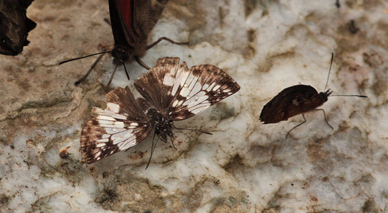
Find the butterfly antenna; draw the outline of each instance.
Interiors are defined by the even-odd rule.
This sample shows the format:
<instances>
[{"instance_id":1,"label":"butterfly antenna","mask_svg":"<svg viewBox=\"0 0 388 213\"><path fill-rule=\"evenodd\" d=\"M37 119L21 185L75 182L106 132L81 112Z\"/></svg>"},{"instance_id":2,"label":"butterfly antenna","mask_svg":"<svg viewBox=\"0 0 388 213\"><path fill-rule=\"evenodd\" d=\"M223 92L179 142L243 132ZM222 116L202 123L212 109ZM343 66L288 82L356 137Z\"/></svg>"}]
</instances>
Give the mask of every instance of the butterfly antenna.
<instances>
[{"instance_id":1,"label":"butterfly antenna","mask_svg":"<svg viewBox=\"0 0 388 213\"><path fill-rule=\"evenodd\" d=\"M206 134L211 135L213 134L211 133L199 130L193 129L183 128L179 128L174 125L172 125L173 127L174 128L178 130L187 130L194 131Z\"/></svg>"},{"instance_id":2,"label":"butterfly antenna","mask_svg":"<svg viewBox=\"0 0 388 213\"><path fill-rule=\"evenodd\" d=\"M351 97L357 97L364 98L368 98L368 96L362 95L330 95L333 96L338 96Z\"/></svg>"},{"instance_id":3,"label":"butterfly antenna","mask_svg":"<svg viewBox=\"0 0 388 213\"><path fill-rule=\"evenodd\" d=\"M112 81L117 69L118 65L117 63L110 78L107 85L106 84L106 88L108 88Z\"/></svg>"},{"instance_id":4,"label":"butterfly antenna","mask_svg":"<svg viewBox=\"0 0 388 213\"><path fill-rule=\"evenodd\" d=\"M112 51L105 51L101 52L85 56L80 57L67 60L63 61L58 63L58 65L62 65L62 64L77 60L84 59L82 58L87 58L93 56L102 54L103 55L107 53L109 53Z\"/></svg>"},{"instance_id":5,"label":"butterfly antenna","mask_svg":"<svg viewBox=\"0 0 388 213\"><path fill-rule=\"evenodd\" d=\"M333 55L333 51L332 54L331 61L330 65L327 79L325 87L326 88L322 91L326 91L326 90L328 83L330 74L333 61L334 53Z\"/></svg>"},{"instance_id":6,"label":"butterfly antenna","mask_svg":"<svg viewBox=\"0 0 388 213\"><path fill-rule=\"evenodd\" d=\"M101 54L96 60L85 75L80 79L74 83L75 85L76 86L77 86L86 79L91 72L95 67L97 64L106 53L107 52L102 52L104 53L99 53ZM76 59L71 59L74 60ZM68 60L67 62L69 62ZM65 61L64 63L66 63Z\"/></svg>"},{"instance_id":7,"label":"butterfly antenna","mask_svg":"<svg viewBox=\"0 0 388 213\"><path fill-rule=\"evenodd\" d=\"M158 141L158 138L155 143L155 137L156 133L154 132L153 140L152 141L151 152L149 160L145 169L146 170L150 164L153 154L155 148Z\"/></svg>"},{"instance_id":8,"label":"butterfly antenna","mask_svg":"<svg viewBox=\"0 0 388 213\"><path fill-rule=\"evenodd\" d=\"M123 62L124 69L127 77L128 79L129 81L130 79L127 69L126 68L126 66L124 62Z\"/></svg>"}]
</instances>

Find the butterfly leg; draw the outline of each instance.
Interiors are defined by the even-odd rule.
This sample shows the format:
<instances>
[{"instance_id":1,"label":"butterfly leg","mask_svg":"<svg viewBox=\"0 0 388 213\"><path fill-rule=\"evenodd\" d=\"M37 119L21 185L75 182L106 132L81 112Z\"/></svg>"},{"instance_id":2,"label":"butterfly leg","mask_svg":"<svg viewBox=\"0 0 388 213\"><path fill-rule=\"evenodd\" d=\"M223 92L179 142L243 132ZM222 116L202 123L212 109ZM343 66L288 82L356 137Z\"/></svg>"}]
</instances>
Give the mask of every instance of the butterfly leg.
<instances>
[{"instance_id":1,"label":"butterfly leg","mask_svg":"<svg viewBox=\"0 0 388 213\"><path fill-rule=\"evenodd\" d=\"M124 69L128 80L130 80L130 78L128 72L126 68L125 63L123 63Z\"/></svg>"},{"instance_id":2,"label":"butterfly leg","mask_svg":"<svg viewBox=\"0 0 388 213\"><path fill-rule=\"evenodd\" d=\"M139 57L135 56L134 57L137 63L143 67L148 70L151 68L147 66Z\"/></svg>"},{"instance_id":3,"label":"butterfly leg","mask_svg":"<svg viewBox=\"0 0 388 213\"><path fill-rule=\"evenodd\" d=\"M108 88L112 81L118 66L119 65L116 65L112 74L107 85L106 84L106 88Z\"/></svg>"},{"instance_id":4,"label":"butterfly leg","mask_svg":"<svg viewBox=\"0 0 388 213\"><path fill-rule=\"evenodd\" d=\"M179 45L188 45L189 42L177 42L170 39L166 37L162 37L160 38L156 41L146 47L147 50L150 49L159 43L160 41L165 40L170 42L171 43Z\"/></svg>"},{"instance_id":5,"label":"butterfly leg","mask_svg":"<svg viewBox=\"0 0 388 213\"><path fill-rule=\"evenodd\" d=\"M332 129L334 129L328 122L325 111L323 110L325 109L314 109L317 110L324 112L323 113L326 124Z\"/></svg>"},{"instance_id":6,"label":"butterfly leg","mask_svg":"<svg viewBox=\"0 0 388 213\"><path fill-rule=\"evenodd\" d=\"M174 142L173 137L171 137L171 141L172 145L175 150L178 150L175 146Z\"/></svg>"},{"instance_id":7,"label":"butterfly leg","mask_svg":"<svg viewBox=\"0 0 388 213\"><path fill-rule=\"evenodd\" d=\"M91 72L95 67L97 64L105 54L106 53L104 53L100 55L93 64L87 73L80 79L74 83L75 85L76 86L77 86L86 79Z\"/></svg>"},{"instance_id":8,"label":"butterfly leg","mask_svg":"<svg viewBox=\"0 0 388 213\"><path fill-rule=\"evenodd\" d=\"M287 138L291 131L298 127L304 123L306 122L306 120L304 115L302 112L302 116L304 120L304 121L295 126L287 132L286 137Z\"/></svg>"},{"instance_id":9,"label":"butterfly leg","mask_svg":"<svg viewBox=\"0 0 388 213\"><path fill-rule=\"evenodd\" d=\"M155 141L155 137L156 133L155 131L154 134L151 147L151 152L149 160L145 169L147 169L151 161L153 154L155 148L159 138L156 139L156 143Z\"/></svg>"}]
</instances>

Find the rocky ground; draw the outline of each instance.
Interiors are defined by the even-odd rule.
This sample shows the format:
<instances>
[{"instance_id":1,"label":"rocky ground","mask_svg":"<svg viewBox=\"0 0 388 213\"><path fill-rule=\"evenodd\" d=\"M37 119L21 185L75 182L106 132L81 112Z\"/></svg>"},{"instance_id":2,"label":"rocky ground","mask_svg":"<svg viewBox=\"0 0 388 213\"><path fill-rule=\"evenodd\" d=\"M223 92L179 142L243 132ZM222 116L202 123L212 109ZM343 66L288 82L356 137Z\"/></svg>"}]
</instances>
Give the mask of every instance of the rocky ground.
<instances>
[{"instance_id":1,"label":"rocky ground","mask_svg":"<svg viewBox=\"0 0 388 213\"><path fill-rule=\"evenodd\" d=\"M388 104L388 3L383 0L339 0L339 5L333 0L302 1L298 0L224 0L170 0L156 26L149 37L149 44L163 35L178 41L190 41L188 46L172 45L165 41L148 51L143 61L151 67L159 57L172 56L179 57L190 66L209 63L218 66L234 78L242 86L240 91L193 118L175 123L178 127L200 129L214 134L210 135L175 130L174 149L170 143L158 143L149 168L144 170L149 158L152 136L128 151L119 153L91 165L82 165L79 149L81 128L91 117L91 107L105 107L106 84L114 67L110 56L105 56L85 82L77 87L73 84L89 69L96 57L77 61L58 66L60 61L101 51L102 47L113 48L113 38L110 26L104 19L109 19L108 1L104 0L75 0L61 1L35 0L28 10L28 16L38 24L29 36L30 43L19 56L0 56L0 207L4 212L23 211L102 212L106 210L144 212L228 212L318 212L322 211L345 212L387 212L388 194ZM300 115L276 124L262 124L258 118L264 105L284 88L299 84L311 85L319 91L324 91L332 51L334 60L328 85L336 94L367 94L368 99L345 97L331 97L323 106L332 129L326 124L321 112L306 113L306 123L291 132L286 140L287 131L304 120ZM110 88L129 86L133 89L133 80L147 71L136 63L126 64L132 79L128 82L122 68L117 73ZM66 148L69 156L63 160L58 154Z\"/></svg>"}]
</instances>

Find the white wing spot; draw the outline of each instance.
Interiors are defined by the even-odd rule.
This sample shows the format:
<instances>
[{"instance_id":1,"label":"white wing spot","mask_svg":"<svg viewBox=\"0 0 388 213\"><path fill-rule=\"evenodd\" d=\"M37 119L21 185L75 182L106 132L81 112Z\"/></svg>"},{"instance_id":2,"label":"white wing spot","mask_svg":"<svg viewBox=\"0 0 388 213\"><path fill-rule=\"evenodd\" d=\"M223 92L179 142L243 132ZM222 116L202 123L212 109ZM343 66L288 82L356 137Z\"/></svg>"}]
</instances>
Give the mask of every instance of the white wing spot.
<instances>
[{"instance_id":1,"label":"white wing spot","mask_svg":"<svg viewBox=\"0 0 388 213\"><path fill-rule=\"evenodd\" d=\"M122 122L115 122L114 126L115 124L115 127L120 128L124 128L124 123Z\"/></svg>"},{"instance_id":2,"label":"white wing spot","mask_svg":"<svg viewBox=\"0 0 388 213\"><path fill-rule=\"evenodd\" d=\"M107 108L105 109L112 111L116 113L118 113L120 108L118 104L113 103L109 103L108 101L107 106Z\"/></svg>"},{"instance_id":3,"label":"white wing spot","mask_svg":"<svg viewBox=\"0 0 388 213\"><path fill-rule=\"evenodd\" d=\"M114 121L115 119L111 117L107 116L100 115L96 118L99 120L109 120Z\"/></svg>"},{"instance_id":4,"label":"white wing spot","mask_svg":"<svg viewBox=\"0 0 388 213\"><path fill-rule=\"evenodd\" d=\"M172 105L172 107L176 107L178 103L178 100L175 100Z\"/></svg>"},{"instance_id":5,"label":"white wing spot","mask_svg":"<svg viewBox=\"0 0 388 213\"><path fill-rule=\"evenodd\" d=\"M109 138L105 138L97 140L98 143L105 143L109 141Z\"/></svg>"},{"instance_id":6,"label":"white wing spot","mask_svg":"<svg viewBox=\"0 0 388 213\"><path fill-rule=\"evenodd\" d=\"M165 75L165 76L163 80L163 84L165 85L172 86L174 83L174 78L169 75Z\"/></svg>"},{"instance_id":7,"label":"white wing spot","mask_svg":"<svg viewBox=\"0 0 388 213\"><path fill-rule=\"evenodd\" d=\"M210 92L215 85L215 82L214 82L205 90L209 92Z\"/></svg>"},{"instance_id":8,"label":"white wing spot","mask_svg":"<svg viewBox=\"0 0 388 213\"><path fill-rule=\"evenodd\" d=\"M218 90L221 86L222 85L218 85L216 86L211 90L214 91Z\"/></svg>"},{"instance_id":9,"label":"white wing spot","mask_svg":"<svg viewBox=\"0 0 388 213\"><path fill-rule=\"evenodd\" d=\"M105 148L106 144L104 143L98 143L97 142L96 147L101 147Z\"/></svg>"},{"instance_id":10,"label":"white wing spot","mask_svg":"<svg viewBox=\"0 0 388 213\"><path fill-rule=\"evenodd\" d=\"M195 95L196 94L201 91L201 85L198 81L192 88L189 88L191 91L189 95L189 97L191 97Z\"/></svg>"},{"instance_id":11,"label":"white wing spot","mask_svg":"<svg viewBox=\"0 0 388 213\"><path fill-rule=\"evenodd\" d=\"M180 91L180 95L183 97L187 97L190 91L190 90L185 87Z\"/></svg>"},{"instance_id":12,"label":"white wing spot","mask_svg":"<svg viewBox=\"0 0 388 213\"><path fill-rule=\"evenodd\" d=\"M198 101L193 102L188 105L188 108L191 108L197 105L202 104L209 103L210 106L210 104L207 100L209 97L206 95L201 97L198 99Z\"/></svg>"},{"instance_id":13,"label":"white wing spot","mask_svg":"<svg viewBox=\"0 0 388 213\"><path fill-rule=\"evenodd\" d=\"M189 72L185 72L181 75L183 76L178 80L180 80L180 84L182 87L185 83L189 74Z\"/></svg>"}]
</instances>

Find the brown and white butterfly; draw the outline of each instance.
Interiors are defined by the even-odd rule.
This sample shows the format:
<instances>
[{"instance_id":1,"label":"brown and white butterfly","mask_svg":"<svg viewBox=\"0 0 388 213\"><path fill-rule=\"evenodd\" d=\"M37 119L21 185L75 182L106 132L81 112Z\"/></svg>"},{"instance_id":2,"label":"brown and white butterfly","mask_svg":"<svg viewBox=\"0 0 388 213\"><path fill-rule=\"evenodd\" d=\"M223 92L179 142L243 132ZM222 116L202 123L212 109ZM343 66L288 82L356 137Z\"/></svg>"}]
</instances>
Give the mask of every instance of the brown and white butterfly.
<instances>
[{"instance_id":1,"label":"brown and white butterfly","mask_svg":"<svg viewBox=\"0 0 388 213\"><path fill-rule=\"evenodd\" d=\"M135 99L131 91L128 87L124 88L117 87L106 95L107 106L105 110L98 108L92 109L96 116L87 122L82 131L81 136L81 151L83 159L85 163L93 163L117 152L131 148L145 139L150 133L153 128L155 128L155 133L163 142L167 142L167 136L172 137L173 121L183 120L191 117L203 111L212 105L237 92L241 88L230 76L216 66L206 64L202 65L194 66L189 69L185 62L179 64L179 58L169 57L158 59L156 65L147 73L135 80L134 85L143 98L139 98ZM151 154L152 156L154 145L152 145Z\"/></svg>"}]
</instances>

